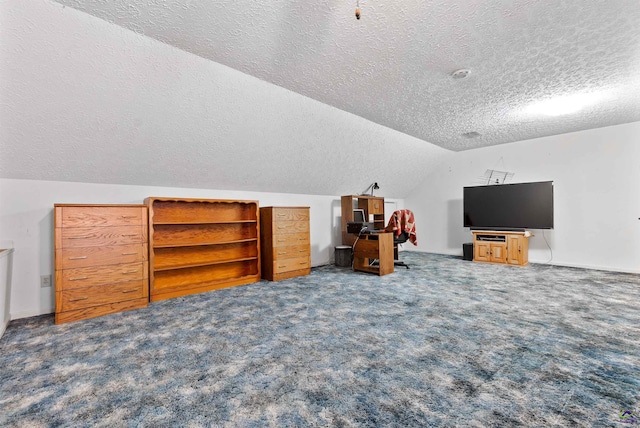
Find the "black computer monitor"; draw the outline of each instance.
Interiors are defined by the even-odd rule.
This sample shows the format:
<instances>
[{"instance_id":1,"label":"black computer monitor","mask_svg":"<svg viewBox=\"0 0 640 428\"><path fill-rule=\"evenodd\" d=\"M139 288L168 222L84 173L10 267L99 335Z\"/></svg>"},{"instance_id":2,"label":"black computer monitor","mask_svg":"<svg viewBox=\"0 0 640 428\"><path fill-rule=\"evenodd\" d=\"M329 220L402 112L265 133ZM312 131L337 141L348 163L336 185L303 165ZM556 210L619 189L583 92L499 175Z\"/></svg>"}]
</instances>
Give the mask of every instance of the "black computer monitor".
<instances>
[{"instance_id":1,"label":"black computer monitor","mask_svg":"<svg viewBox=\"0 0 640 428\"><path fill-rule=\"evenodd\" d=\"M362 209L354 209L353 212L354 216L354 220L353 221L357 223L364 223L366 222L364 210Z\"/></svg>"}]
</instances>

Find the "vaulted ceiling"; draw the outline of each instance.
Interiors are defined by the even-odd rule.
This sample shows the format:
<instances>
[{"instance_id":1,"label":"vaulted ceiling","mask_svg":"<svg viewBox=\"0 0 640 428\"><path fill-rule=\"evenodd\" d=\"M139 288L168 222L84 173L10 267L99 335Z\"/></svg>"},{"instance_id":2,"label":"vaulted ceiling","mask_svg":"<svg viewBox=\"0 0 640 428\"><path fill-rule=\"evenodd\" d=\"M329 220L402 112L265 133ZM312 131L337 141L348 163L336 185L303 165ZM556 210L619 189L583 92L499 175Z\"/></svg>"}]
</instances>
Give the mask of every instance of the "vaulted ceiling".
<instances>
[{"instance_id":1,"label":"vaulted ceiling","mask_svg":"<svg viewBox=\"0 0 640 428\"><path fill-rule=\"evenodd\" d=\"M360 19L355 19L356 0L327 0L314 2L257 0L153 0L56 0L63 4L165 43L435 145L457 151L606 126L640 121L640 2L633 0L575 0L553 1L531 0L447 0L415 1L360 0ZM569 113L555 112L566 103Z\"/></svg>"},{"instance_id":2,"label":"vaulted ceiling","mask_svg":"<svg viewBox=\"0 0 640 428\"><path fill-rule=\"evenodd\" d=\"M402 199L428 180L436 167L460 151L534 139L540 137L640 121L640 0L493 0L359 1L360 20L354 14L358 0L325 0L317 2L251 0L0 0L0 178L324 195L338 195L361 192L372 182L380 182L380 196ZM476 165L478 176L493 165Z\"/></svg>"}]
</instances>

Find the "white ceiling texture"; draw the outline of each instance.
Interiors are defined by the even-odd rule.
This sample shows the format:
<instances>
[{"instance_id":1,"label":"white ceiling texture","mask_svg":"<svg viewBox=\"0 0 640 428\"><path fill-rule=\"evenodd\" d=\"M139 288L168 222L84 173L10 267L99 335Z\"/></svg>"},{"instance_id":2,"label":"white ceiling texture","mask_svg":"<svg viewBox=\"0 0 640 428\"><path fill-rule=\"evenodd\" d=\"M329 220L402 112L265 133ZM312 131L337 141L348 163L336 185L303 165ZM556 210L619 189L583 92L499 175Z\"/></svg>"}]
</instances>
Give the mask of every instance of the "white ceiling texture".
<instances>
[{"instance_id":1,"label":"white ceiling texture","mask_svg":"<svg viewBox=\"0 0 640 428\"><path fill-rule=\"evenodd\" d=\"M361 19L355 19L356 0L295 1L291 0L56 0L62 4L303 95L384 126L450 150L458 151L640 120L640 0L442 0L412 1L360 0ZM566 101L574 114L550 115ZM465 78L455 78L457 70L469 70Z\"/></svg>"},{"instance_id":2,"label":"white ceiling texture","mask_svg":"<svg viewBox=\"0 0 640 428\"><path fill-rule=\"evenodd\" d=\"M380 182L380 196L401 199L426 180L434 167L460 151L640 120L640 0L360 0L361 19L355 18L356 0L289 1L285 0L0 0L0 174L2 178L321 195L337 195L361 192L372 182ZM478 175L494 165L478 165Z\"/></svg>"}]
</instances>

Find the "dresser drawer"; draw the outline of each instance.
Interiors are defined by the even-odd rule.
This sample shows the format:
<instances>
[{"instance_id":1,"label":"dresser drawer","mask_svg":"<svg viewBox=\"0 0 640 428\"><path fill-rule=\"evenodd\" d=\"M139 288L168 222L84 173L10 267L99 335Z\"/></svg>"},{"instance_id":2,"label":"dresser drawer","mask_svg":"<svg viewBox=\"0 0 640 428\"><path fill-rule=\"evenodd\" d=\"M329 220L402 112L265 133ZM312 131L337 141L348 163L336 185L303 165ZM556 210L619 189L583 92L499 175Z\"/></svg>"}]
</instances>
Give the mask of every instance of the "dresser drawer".
<instances>
[{"instance_id":1,"label":"dresser drawer","mask_svg":"<svg viewBox=\"0 0 640 428\"><path fill-rule=\"evenodd\" d=\"M275 274L279 273L292 271L297 270L310 268L310 261L308 256L296 258L279 260L273 262L273 270Z\"/></svg>"},{"instance_id":2,"label":"dresser drawer","mask_svg":"<svg viewBox=\"0 0 640 428\"><path fill-rule=\"evenodd\" d=\"M145 279L148 279L148 262L137 263L80 268L60 270L56 272L56 290L61 291L87 287Z\"/></svg>"},{"instance_id":3,"label":"dresser drawer","mask_svg":"<svg viewBox=\"0 0 640 428\"><path fill-rule=\"evenodd\" d=\"M291 246L304 245L310 245L310 237L308 233L297 233L295 234L289 234L277 235L273 236L273 247L275 248Z\"/></svg>"},{"instance_id":4,"label":"dresser drawer","mask_svg":"<svg viewBox=\"0 0 640 428\"><path fill-rule=\"evenodd\" d=\"M309 222L309 208L297 208L292 207L288 208L273 208L273 222L286 221L298 221Z\"/></svg>"},{"instance_id":5,"label":"dresser drawer","mask_svg":"<svg viewBox=\"0 0 640 428\"><path fill-rule=\"evenodd\" d=\"M294 246L279 247L273 250L273 260L278 260L296 258L303 257L309 257L310 253L310 249L309 245L298 245Z\"/></svg>"},{"instance_id":6,"label":"dresser drawer","mask_svg":"<svg viewBox=\"0 0 640 428\"><path fill-rule=\"evenodd\" d=\"M301 233L309 233L309 222L291 221L277 221L273 223L273 236L284 234Z\"/></svg>"},{"instance_id":7,"label":"dresser drawer","mask_svg":"<svg viewBox=\"0 0 640 428\"><path fill-rule=\"evenodd\" d=\"M147 280L134 281L106 286L94 286L71 290L62 291L58 293L57 303L61 304L60 311L66 311L94 306L142 298L148 296Z\"/></svg>"},{"instance_id":8,"label":"dresser drawer","mask_svg":"<svg viewBox=\"0 0 640 428\"><path fill-rule=\"evenodd\" d=\"M130 244L132 245L112 246L101 246L74 248L56 249L56 269L66 269L104 265L141 262L148 260L148 255L147 244Z\"/></svg>"},{"instance_id":9,"label":"dresser drawer","mask_svg":"<svg viewBox=\"0 0 640 428\"><path fill-rule=\"evenodd\" d=\"M141 225L133 226L95 227L62 228L56 236L56 248L67 248L97 246L108 246L141 243L146 242L147 228Z\"/></svg>"},{"instance_id":10,"label":"dresser drawer","mask_svg":"<svg viewBox=\"0 0 640 428\"><path fill-rule=\"evenodd\" d=\"M77 206L62 206L57 208L56 215L56 227L73 227L96 226L138 225L147 225L147 220L146 207L141 207Z\"/></svg>"}]
</instances>

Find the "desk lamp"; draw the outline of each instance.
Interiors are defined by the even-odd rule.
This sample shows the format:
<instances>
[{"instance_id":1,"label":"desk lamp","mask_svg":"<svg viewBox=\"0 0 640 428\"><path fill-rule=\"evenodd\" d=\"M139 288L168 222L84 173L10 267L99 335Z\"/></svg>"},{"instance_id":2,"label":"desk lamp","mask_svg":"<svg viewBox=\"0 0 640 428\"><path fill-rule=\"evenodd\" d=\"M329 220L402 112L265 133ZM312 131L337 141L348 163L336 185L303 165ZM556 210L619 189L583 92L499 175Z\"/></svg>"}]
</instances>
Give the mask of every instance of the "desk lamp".
<instances>
[{"instance_id":1,"label":"desk lamp","mask_svg":"<svg viewBox=\"0 0 640 428\"><path fill-rule=\"evenodd\" d=\"M368 193L369 189L371 192L370 196L374 196L373 191L380 188L377 182L374 182L364 191L360 194L361 196L368 195L369 195Z\"/></svg>"}]
</instances>

